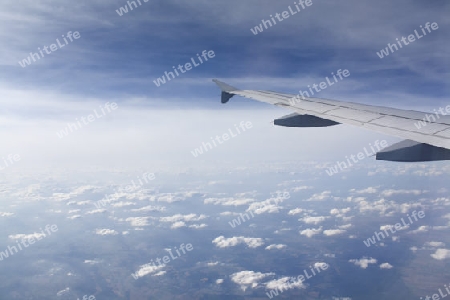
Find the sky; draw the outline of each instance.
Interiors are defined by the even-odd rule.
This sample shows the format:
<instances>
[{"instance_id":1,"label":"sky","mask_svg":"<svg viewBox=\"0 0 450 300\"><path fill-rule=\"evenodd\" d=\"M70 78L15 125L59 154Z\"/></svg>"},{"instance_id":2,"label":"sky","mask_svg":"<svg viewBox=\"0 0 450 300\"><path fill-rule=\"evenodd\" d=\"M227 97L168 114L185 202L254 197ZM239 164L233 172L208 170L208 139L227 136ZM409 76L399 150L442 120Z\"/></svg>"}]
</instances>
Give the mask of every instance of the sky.
<instances>
[{"instance_id":1,"label":"sky","mask_svg":"<svg viewBox=\"0 0 450 300\"><path fill-rule=\"evenodd\" d=\"M450 4L443 0L431 1L312 1L312 5L256 35L250 30L272 15L286 11L293 1L201 1L151 0L121 15L116 11L127 5L126 1L4 1L0 15L0 100L3 108L0 113L1 157L11 154L21 154L20 166L104 166L119 165L131 167L164 162L170 165L197 165L221 161L243 162L291 159L300 160L333 161L354 153L378 139L385 139L391 143L398 139L342 125L325 129L294 129L273 126L272 121L291 112L235 96L227 105L220 104L220 91L210 79L217 78L240 88L271 90L295 94L314 83L319 83L339 69L349 69L349 77L321 92L318 97L377 105L428 111L448 105L449 35L449 20ZM253 123L252 129L199 157L194 157L190 152L214 136L223 134L242 121ZM428 22L436 22L440 28L381 59L376 53L398 38L412 34ZM213 50L215 57L159 87L153 82L177 65L189 62L204 50ZM61 138L56 134L67 126L108 104L117 103L117 108ZM70 32L79 32L79 37L25 67L20 65L30 54L54 43Z\"/></svg>"}]
</instances>

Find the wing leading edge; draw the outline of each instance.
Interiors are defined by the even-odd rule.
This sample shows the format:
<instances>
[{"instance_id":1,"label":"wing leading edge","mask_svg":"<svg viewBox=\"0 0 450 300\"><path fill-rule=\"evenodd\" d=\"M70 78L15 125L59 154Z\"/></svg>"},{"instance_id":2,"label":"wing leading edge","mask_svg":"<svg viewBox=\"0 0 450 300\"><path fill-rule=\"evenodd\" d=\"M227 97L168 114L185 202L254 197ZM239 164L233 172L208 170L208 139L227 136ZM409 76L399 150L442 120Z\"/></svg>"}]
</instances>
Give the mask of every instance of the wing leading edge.
<instances>
[{"instance_id":1,"label":"wing leading edge","mask_svg":"<svg viewBox=\"0 0 450 300\"><path fill-rule=\"evenodd\" d=\"M241 90L215 79L213 81L219 86L222 92L221 99L222 103L226 103L235 95L244 97L274 105L285 107L296 112L276 120L274 125L293 127L325 127L340 124L346 124L361 127L381 133L407 139L386 149L377 154L377 159L395 161L421 161L450 160L450 116L407 110L332 100L316 98L300 97L296 95L257 90Z\"/></svg>"}]
</instances>

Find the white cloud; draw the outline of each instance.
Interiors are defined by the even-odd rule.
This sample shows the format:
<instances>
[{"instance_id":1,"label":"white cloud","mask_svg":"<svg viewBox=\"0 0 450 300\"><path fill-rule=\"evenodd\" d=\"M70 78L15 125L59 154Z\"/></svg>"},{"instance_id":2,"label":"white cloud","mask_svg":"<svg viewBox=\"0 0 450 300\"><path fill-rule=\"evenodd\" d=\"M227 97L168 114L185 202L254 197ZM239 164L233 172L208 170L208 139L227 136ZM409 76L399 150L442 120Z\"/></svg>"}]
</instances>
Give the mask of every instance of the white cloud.
<instances>
[{"instance_id":1,"label":"white cloud","mask_svg":"<svg viewBox=\"0 0 450 300\"><path fill-rule=\"evenodd\" d=\"M72 220L76 219L81 218L81 215L72 215L74 216L67 217L67 218Z\"/></svg>"},{"instance_id":2,"label":"white cloud","mask_svg":"<svg viewBox=\"0 0 450 300\"><path fill-rule=\"evenodd\" d=\"M340 209L332 209L330 210L330 214L335 215L337 215L339 217L343 217L343 215L351 211L351 209L349 206L348 208Z\"/></svg>"},{"instance_id":3,"label":"white cloud","mask_svg":"<svg viewBox=\"0 0 450 300\"><path fill-rule=\"evenodd\" d=\"M264 245L264 243L263 239L259 238L247 238L242 236L238 237L226 238L223 236L219 236L212 241L212 243L216 244L216 247L223 248L228 247L232 247L241 244L246 244L248 247L253 248L259 247L263 245Z\"/></svg>"},{"instance_id":4,"label":"white cloud","mask_svg":"<svg viewBox=\"0 0 450 300\"><path fill-rule=\"evenodd\" d=\"M248 287L250 287L254 288L258 287L260 281L261 281L266 278L266 277L276 275L273 273L265 273L250 271L240 271L242 272L238 272L231 275L231 280L235 283L239 285L244 292Z\"/></svg>"},{"instance_id":5,"label":"white cloud","mask_svg":"<svg viewBox=\"0 0 450 300\"><path fill-rule=\"evenodd\" d=\"M272 244L268 246L264 249L269 250L277 249L279 250L287 247L287 245L281 244Z\"/></svg>"},{"instance_id":6,"label":"white cloud","mask_svg":"<svg viewBox=\"0 0 450 300\"><path fill-rule=\"evenodd\" d=\"M246 205L250 203L255 202L256 200L252 198L243 198L239 199L233 198L208 198L204 200L204 204L224 205L225 206L235 206Z\"/></svg>"},{"instance_id":7,"label":"white cloud","mask_svg":"<svg viewBox=\"0 0 450 300\"><path fill-rule=\"evenodd\" d=\"M319 268L323 270L327 268L328 268L328 264L324 262L318 262L314 263L314 268L319 269Z\"/></svg>"},{"instance_id":8,"label":"white cloud","mask_svg":"<svg viewBox=\"0 0 450 300\"><path fill-rule=\"evenodd\" d=\"M367 268L369 264L373 264L377 263L377 260L373 258L368 258L364 257L360 259L352 259L348 261L352 263L353 263L357 266L362 267L360 268L365 269Z\"/></svg>"},{"instance_id":9,"label":"white cloud","mask_svg":"<svg viewBox=\"0 0 450 300\"><path fill-rule=\"evenodd\" d=\"M94 232L98 235L117 235L118 233L117 231L109 229L96 229L96 232Z\"/></svg>"},{"instance_id":10,"label":"white cloud","mask_svg":"<svg viewBox=\"0 0 450 300\"><path fill-rule=\"evenodd\" d=\"M426 232L431 228L428 226L421 226L419 227L415 230L410 231L409 233L411 234L415 234L425 232Z\"/></svg>"},{"instance_id":11,"label":"white cloud","mask_svg":"<svg viewBox=\"0 0 450 300\"><path fill-rule=\"evenodd\" d=\"M395 195L420 195L425 191L417 190L400 190L388 189L390 190L385 190L381 192L381 195L385 197L389 197Z\"/></svg>"},{"instance_id":12,"label":"white cloud","mask_svg":"<svg viewBox=\"0 0 450 300\"><path fill-rule=\"evenodd\" d=\"M8 217L14 215L14 213L6 212L0 212L0 217Z\"/></svg>"},{"instance_id":13,"label":"white cloud","mask_svg":"<svg viewBox=\"0 0 450 300\"><path fill-rule=\"evenodd\" d=\"M46 235L43 233L34 233L32 234L22 234L8 235L9 239L18 240L29 239L33 238L34 239L39 239L39 240L45 237Z\"/></svg>"},{"instance_id":14,"label":"white cloud","mask_svg":"<svg viewBox=\"0 0 450 300\"><path fill-rule=\"evenodd\" d=\"M352 227L354 225L350 224L344 224L346 225L342 225L338 226L340 230L341 229L348 229Z\"/></svg>"},{"instance_id":15,"label":"white cloud","mask_svg":"<svg viewBox=\"0 0 450 300\"><path fill-rule=\"evenodd\" d=\"M111 206L116 207L123 207L136 205L137 204L133 202L129 202L119 201L121 202L112 203Z\"/></svg>"},{"instance_id":16,"label":"white cloud","mask_svg":"<svg viewBox=\"0 0 450 300\"><path fill-rule=\"evenodd\" d=\"M342 234L346 232L346 230L338 229L332 229L328 230L324 230L323 233L324 235L328 236L332 236Z\"/></svg>"},{"instance_id":17,"label":"white cloud","mask_svg":"<svg viewBox=\"0 0 450 300\"><path fill-rule=\"evenodd\" d=\"M333 197L331 195L331 191L325 191L321 193L316 193L314 194L308 199L305 201L322 201L332 199L334 199L335 200L339 198Z\"/></svg>"},{"instance_id":18,"label":"white cloud","mask_svg":"<svg viewBox=\"0 0 450 300\"><path fill-rule=\"evenodd\" d=\"M312 224L316 225L326 220L328 218L323 216L322 216L319 216L315 217L308 217L300 218L299 221L302 221L307 224Z\"/></svg>"},{"instance_id":19,"label":"white cloud","mask_svg":"<svg viewBox=\"0 0 450 300\"><path fill-rule=\"evenodd\" d=\"M450 258L450 251L449 249L439 248L439 250L438 248L434 254L431 254L431 257L437 260L441 260L448 259Z\"/></svg>"},{"instance_id":20,"label":"white cloud","mask_svg":"<svg viewBox=\"0 0 450 300\"><path fill-rule=\"evenodd\" d=\"M204 223L200 224L194 224L189 226L189 228L200 229L208 227L208 225Z\"/></svg>"},{"instance_id":21,"label":"white cloud","mask_svg":"<svg viewBox=\"0 0 450 300\"><path fill-rule=\"evenodd\" d=\"M377 193L378 189L375 187L368 187L368 188L360 190L357 190L353 189L349 191L352 192L353 192L357 194L372 194Z\"/></svg>"},{"instance_id":22,"label":"white cloud","mask_svg":"<svg viewBox=\"0 0 450 300\"><path fill-rule=\"evenodd\" d=\"M266 283L266 289L282 291L295 288L306 288L304 284L299 280L295 278L287 277L282 277L282 278L274 280L272 280Z\"/></svg>"},{"instance_id":23,"label":"white cloud","mask_svg":"<svg viewBox=\"0 0 450 300\"><path fill-rule=\"evenodd\" d=\"M445 247L445 243L441 242L436 242L430 241L432 242L427 242L426 241L425 246L434 247Z\"/></svg>"},{"instance_id":24,"label":"white cloud","mask_svg":"<svg viewBox=\"0 0 450 300\"><path fill-rule=\"evenodd\" d=\"M157 211L162 212L166 210L166 207L162 206L154 206L151 205L143 207L136 209L131 209L132 212L148 212Z\"/></svg>"},{"instance_id":25,"label":"white cloud","mask_svg":"<svg viewBox=\"0 0 450 300\"><path fill-rule=\"evenodd\" d=\"M216 282L216 284L222 284L224 281L224 279L217 279Z\"/></svg>"},{"instance_id":26,"label":"white cloud","mask_svg":"<svg viewBox=\"0 0 450 300\"><path fill-rule=\"evenodd\" d=\"M156 271L159 271L166 266L165 265L165 264L158 265L158 267L156 264L150 265L152 264L148 264L140 267L140 269L134 273L135 278L139 278L147 275L150 274L157 272L157 273L153 276L158 276L163 275L159 272Z\"/></svg>"},{"instance_id":27,"label":"white cloud","mask_svg":"<svg viewBox=\"0 0 450 300\"><path fill-rule=\"evenodd\" d=\"M383 263L378 266L382 269L392 269L393 267L391 264L387 263Z\"/></svg>"},{"instance_id":28,"label":"white cloud","mask_svg":"<svg viewBox=\"0 0 450 300\"><path fill-rule=\"evenodd\" d=\"M174 222L171 226L172 229L178 229L176 228L186 227L186 223L182 221L176 221L178 222Z\"/></svg>"},{"instance_id":29,"label":"white cloud","mask_svg":"<svg viewBox=\"0 0 450 300\"><path fill-rule=\"evenodd\" d=\"M162 222L175 222L179 221L190 222L198 221L202 220L206 218L206 215L202 215L204 214L197 216L198 215L191 213L193 214L184 215L178 214L168 217L161 217L160 220Z\"/></svg>"},{"instance_id":30,"label":"white cloud","mask_svg":"<svg viewBox=\"0 0 450 300\"><path fill-rule=\"evenodd\" d=\"M129 217L125 220L128 222L130 222L130 225L136 227L145 226L149 225L148 221L149 217Z\"/></svg>"},{"instance_id":31,"label":"white cloud","mask_svg":"<svg viewBox=\"0 0 450 300\"><path fill-rule=\"evenodd\" d=\"M302 213L304 210L300 208L296 208L291 210L287 213L290 215L294 215Z\"/></svg>"},{"instance_id":32,"label":"white cloud","mask_svg":"<svg viewBox=\"0 0 450 300\"><path fill-rule=\"evenodd\" d=\"M86 212L86 215L93 214L105 213L106 211L106 209L97 209L93 210Z\"/></svg>"},{"instance_id":33,"label":"white cloud","mask_svg":"<svg viewBox=\"0 0 450 300\"><path fill-rule=\"evenodd\" d=\"M311 228L306 229L301 231L300 234L303 235L308 236L306 237L310 238L315 235L322 233L322 227L321 227L317 229Z\"/></svg>"},{"instance_id":34,"label":"white cloud","mask_svg":"<svg viewBox=\"0 0 450 300\"><path fill-rule=\"evenodd\" d=\"M270 213L278 213L282 207L275 204L272 204L266 201L262 201L264 202L257 202L250 204L249 208L245 211L251 211L257 214Z\"/></svg>"}]
</instances>

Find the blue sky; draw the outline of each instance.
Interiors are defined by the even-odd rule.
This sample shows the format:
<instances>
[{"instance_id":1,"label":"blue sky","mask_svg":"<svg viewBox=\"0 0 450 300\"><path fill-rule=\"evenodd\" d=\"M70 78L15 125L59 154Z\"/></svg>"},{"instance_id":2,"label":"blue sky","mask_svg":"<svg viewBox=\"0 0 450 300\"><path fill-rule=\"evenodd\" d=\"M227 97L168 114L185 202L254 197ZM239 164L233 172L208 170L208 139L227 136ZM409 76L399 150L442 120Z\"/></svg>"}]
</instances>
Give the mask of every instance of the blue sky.
<instances>
[{"instance_id":1,"label":"blue sky","mask_svg":"<svg viewBox=\"0 0 450 300\"><path fill-rule=\"evenodd\" d=\"M120 140L127 141L132 131L137 136L130 141L133 149L141 147L142 155L149 152L143 139L150 139L155 145L168 137L178 143L163 145L154 157L184 147L183 154L209 138L211 134L224 132L236 122L253 118L255 122L268 123L274 118L289 112L237 97L224 106L219 103L219 91L210 79L218 78L242 88L272 90L295 93L309 84L318 83L338 69L349 69L351 77L320 93L320 97L412 109L430 110L448 105L449 35L449 20L450 4L446 1L314 1L312 6L256 36L249 30L271 15L286 10L294 1L196 1L152 0L122 16L116 12L126 1L62 1L5 1L2 6L0 26L0 97L4 109L1 116L1 139L10 141L5 151L25 152L35 146L34 161L43 156L47 145L53 145L56 153L48 154L51 161L60 153L62 161L67 161L67 153L73 150L76 155L85 151L79 158L94 157L94 150L79 145L92 143L97 148L116 148ZM62 147L55 134L65 124L108 101L119 103L119 110L102 121L98 121L74 134L70 143ZM171 70L173 65L184 64L202 50L214 50L216 57L159 88L152 81ZM440 29L382 59L375 54L397 38L411 34L427 22L437 22ZM18 63L40 47L50 44L69 31L80 31L81 38L23 69ZM298 131L274 129L274 136L286 139L301 137L313 142L312 132L320 132L333 146L340 143L332 137L356 133L352 128L343 127L326 132L309 130L306 135ZM361 145L381 136L364 133ZM124 156L124 151L117 151L115 160ZM151 121L161 117L160 123Z\"/></svg>"}]
</instances>

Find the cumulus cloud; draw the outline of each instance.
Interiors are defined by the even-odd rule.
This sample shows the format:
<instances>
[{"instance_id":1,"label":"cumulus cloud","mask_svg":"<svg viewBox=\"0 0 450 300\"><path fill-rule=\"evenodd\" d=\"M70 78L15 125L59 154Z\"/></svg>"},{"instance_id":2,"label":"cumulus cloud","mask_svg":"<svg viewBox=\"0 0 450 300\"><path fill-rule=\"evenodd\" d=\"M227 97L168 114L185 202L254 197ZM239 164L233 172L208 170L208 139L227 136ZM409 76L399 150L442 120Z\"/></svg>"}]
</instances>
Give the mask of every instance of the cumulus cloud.
<instances>
[{"instance_id":1,"label":"cumulus cloud","mask_svg":"<svg viewBox=\"0 0 450 300\"><path fill-rule=\"evenodd\" d=\"M216 244L216 247L222 248L231 247L241 244L246 244L248 247L253 248L259 247L263 245L264 245L264 243L263 239L259 238L249 238L241 236L239 237L226 238L223 236L219 236L212 241L212 243Z\"/></svg>"},{"instance_id":2,"label":"cumulus cloud","mask_svg":"<svg viewBox=\"0 0 450 300\"><path fill-rule=\"evenodd\" d=\"M93 214L105 213L106 211L106 209L97 209L93 210L86 212L86 215Z\"/></svg>"},{"instance_id":3,"label":"cumulus cloud","mask_svg":"<svg viewBox=\"0 0 450 300\"><path fill-rule=\"evenodd\" d=\"M72 220L76 219L81 218L81 215L72 215L74 216L67 217L67 218Z\"/></svg>"},{"instance_id":4,"label":"cumulus cloud","mask_svg":"<svg viewBox=\"0 0 450 300\"><path fill-rule=\"evenodd\" d=\"M425 246L434 247L445 247L445 243L441 242L437 242L431 241L432 242L427 242L426 241Z\"/></svg>"},{"instance_id":5,"label":"cumulus cloud","mask_svg":"<svg viewBox=\"0 0 450 300\"><path fill-rule=\"evenodd\" d=\"M132 212L150 212L157 211L162 212L166 210L166 207L162 206L154 206L151 205L143 207L136 209L131 209Z\"/></svg>"},{"instance_id":6,"label":"cumulus cloud","mask_svg":"<svg viewBox=\"0 0 450 300\"><path fill-rule=\"evenodd\" d=\"M281 244L272 244L268 246L264 249L268 250L272 250L277 249L279 250L287 247L287 245Z\"/></svg>"},{"instance_id":7,"label":"cumulus cloud","mask_svg":"<svg viewBox=\"0 0 450 300\"><path fill-rule=\"evenodd\" d=\"M409 233L414 234L426 232L431 228L428 226L421 226L419 227L415 230L410 231Z\"/></svg>"},{"instance_id":8,"label":"cumulus cloud","mask_svg":"<svg viewBox=\"0 0 450 300\"><path fill-rule=\"evenodd\" d=\"M183 215L179 214L174 215L169 217L161 217L160 220L162 222L179 222L177 221L190 222L199 221L205 219L206 217L206 215L202 215L204 214L197 216L197 215L192 213L192 214Z\"/></svg>"},{"instance_id":9,"label":"cumulus cloud","mask_svg":"<svg viewBox=\"0 0 450 300\"><path fill-rule=\"evenodd\" d=\"M155 196L156 201L161 202L171 203L183 201L187 199L188 198L193 197L191 196L197 192L187 192L185 193L160 193L156 198Z\"/></svg>"},{"instance_id":10,"label":"cumulus cloud","mask_svg":"<svg viewBox=\"0 0 450 300\"><path fill-rule=\"evenodd\" d=\"M382 269L392 269L393 267L391 264L387 263L383 263L378 266Z\"/></svg>"},{"instance_id":11,"label":"cumulus cloud","mask_svg":"<svg viewBox=\"0 0 450 300\"><path fill-rule=\"evenodd\" d=\"M264 202L258 202L252 203L246 211L251 211L257 214L270 213L278 213L282 207L275 204L270 203L266 201L262 201Z\"/></svg>"},{"instance_id":12,"label":"cumulus cloud","mask_svg":"<svg viewBox=\"0 0 450 300\"><path fill-rule=\"evenodd\" d=\"M262 280L269 276L272 276L276 274L272 273L265 273L250 271L242 271L233 274L230 276L232 281L233 282L239 285L244 292L248 287L256 288Z\"/></svg>"},{"instance_id":13,"label":"cumulus cloud","mask_svg":"<svg viewBox=\"0 0 450 300\"><path fill-rule=\"evenodd\" d=\"M309 186L299 186L297 187L293 187L290 189L292 192L296 192L309 189L313 189L313 187Z\"/></svg>"},{"instance_id":14,"label":"cumulus cloud","mask_svg":"<svg viewBox=\"0 0 450 300\"><path fill-rule=\"evenodd\" d=\"M330 214L335 215L341 216L342 215L351 211L351 209L349 206L348 208L340 209L332 209L330 210Z\"/></svg>"},{"instance_id":15,"label":"cumulus cloud","mask_svg":"<svg viewBox=\"0 0 450 300\"><path fill-rule=\"evenodd\" d=\"M442 260L450 258L450 251L449 249L439 248L439 250L438 248L434 254L431 254L431 257L437 260Z\"/></svg>"},{"instance_id":16,"label":"cumulus cloud","mask_svg":"<svg viewBox=\"0 0 450 300\"><path fill-rule=\"evenodd\" d=\"M324 235L328 236L332 236L342 234L346 232L346 230L338 229L332 229L328 230L324 230L323 233Z\"/></svg>"},{"instance_id":17,"label":"cumulus cloud","mask_svg":"<svg viewBox=\"0 0 450 300\"><path fill-rule=\"evenodd\" d=\"M136 205L137 204L133 202L129 202L119 201L121 202L112 203L111 206L116 207L123 207Z\"/></svg>"},{"instance_id":18,"label":"cumulus cloud","mask_svg":"<svg viewBox=\"0 0 450 300\"><path fill-rule=\"evenodd\" d=\"M324 262L317 262L315 263L314 264L314 268L319 269L320 269L324 270L328 268L328 264Z\"/></svg>"},{"instance_id":19,"label":"cumulus cloud","mask_svg":"<svg viewBox=\"0 0 450 300\"><path fill-rule=\"evenodd\" d=\"M240 214L235 212L225 211L226 212L221 212L220 215L223 216L228 216L232 215L237 216L235 215L240 215Z\"/></svg>"},{"instance_id":20,"label":"cumulus cloud","mask_svg":"<svg viewBox=\"0 0 450 300\"><path fill-rule=\"evenodd\" d=\"M45 237L46 235L43 233L34 233L32 234L22 234L8 235L9 239L15 240L32 239L37 239L39 240Z\"/></svg>"},{"instance_id":21,"label":"cumulus cloud","mask_svg":"<svg viewBox=\"0 0 450 300\"><path fill-rule=\"evenodd\" d=\"M346 225L342 225L338 226L340 230L341 229L348 229L352 227L354 225L350 224L344 224Z\"/></svg>"},{"instance_id":22,"label":"cumulus cloud","mask_svg":"<svg viewBox=\"0 0 450 300\"><path fill-rule=\"evenodd\" d=\"M160 276L164 274L159 272L161 269L165 267L165 264L158 265L154 264L148 264L140 267L140 269L133 274L133 277L135 277L135 279L145 276L149 274L156 273L152 276Z\"/></svg>"},{"instance_id":23,"label":"cumulus cloud","mask_svg":"<svg viewBox=\"0 0 450 300\"><path fill-rule=\"evenodd\" d=\"M321 227L317 229L311 228L306 229L301 231L300 234L303 235L308 236L306 237L310 238L315 235L322 233L322 227Z\"/></svg>"},{"instance_id":24,"label":"cumulus cloud","mask_svg":"<svg viewBox=\"0 0 450 300\"><path fill-rule=\"evenodd\" d=\"M186 223L182 221L176 221L178 222L174 222L171 226L172 229L178 229L176 228L186 227Z\"/></svg>"},{"instance_id":25,"label":"cumulus cloud","mask_svg":"<svg viewBox=\"0 0 450 300\"><path fill-rule=\"evenodd\" d=\"M381 192L381 195L385 197L389 197L395 195L420 195L425 191L417 190L400 190L388 189L390 190L385 190Z\"/></svg>"},{"instance_id":26,"label":"cumulus cloud","mask_svg":"<svg viewBox=\"0 0 450 300\"><path fill-rule=\"evenodd\" d=\"M100 261L98 260L85 260L84 263L92 265L100 263Z\"/></svg>"},{"instance_id":27,"label":"cumulus cloud","mask_svg":"<svg viewBox=\"0 0 450 300\"><path fill-rule=\"evenodd\" d=\"M6 212L0 212L0 217L8 217L14 215L14 213Z\"/></svg>"},{"instance_id":28,"label":"cumulus cloud","mask_svg":"<svg viewBox=\"0 0 450 300\"><path fill-rule=\"evenodd\" d=\"M95 233L98 235L117 235L118 233L117 231L109 229L96 229Z\"/></svg>"},{"instance_id":29,"label":"cumulus cloud","mask_svg":"<svg viewBox=\"0 0 450 300\"><path fill-rule=\"evenodd\" d=\"M194 224L189 226L189 228L200 229L208 227L208 225L204 223L200 224Z\"/></svg>"},{"instance_id":30,"label":"cumulus cloud","mask_svg":"<svg viewBox=\"0 0 450 300\"><path fill-rule=\"evenodd\" d=\"M300 218L299 221L301 221L307 224L312 224L316 225L326 220L328 218L323 216L322 216L319 216L315 217L308 217Z\"/></svg>"},{"instance_id":31,"label":"cumulus cloud","mask_svg":"<svg viewBox=\"0 0 450 300\"><path fill-rule=\"evenodd\" d=\"M377 262L377 260L373 258L368 258L364 257L360 259L352 259L348 261L352 263L353 263L357 266L361 267L362 269L366 269L369 265L370 264L376 264Z\"/></svg>"},{"instance_id":32,"label":"cumulus cloud","mask_svg":"<svg viewBox=\"0 0 450 300\"><path fill-rule=\"evenodd\" d=\"M378 189L375 187L368 187L368 188L360 190L357 190L353 189L349 191L357 194L373 194L378 192Z\"/></svg>"},{"instance_id":33,"label":"cumulus cloud","mask_svg":"<svg viewBox=\"0 0 450 300\"><path fill-rule=\"evenodd\" d=\"M282 277L282 278L270 281L265 284L266 285L266 289L274 290L283 291L295 288L306 288L304 284L299 280L295 278L287 277Z\"/></svg>"},{"instance_id":34,"label":"cumulus cloud","mask_svg":"<svg viewBox=\"0 0 450 300\"><path fill-rule=\"evenodd\" d=\"M217 279L216 282L216 284L222 284L224 281L224 279Z\"/></svg>"},{"instance_id":35,"label":"cumulus cloud","mask_svg":"<svg viewBox=\"0 0 450 300\"><path fill-rule=\"evenodd\" d=\"M125 220L128 222L130 222L130 225L134 227L147 226L149 225L148 221L149 217L129 217Z\"/></svg>"},{"instance_id":36,"label":"cumulus cloud","mask_svg":"<svg viewBox=\"0 0 450 300\"><path fill-rule=\"evenodd\" d=\"M290 215L294 215L302 213L304 210L300 208L296 208L291 210L287 213Z\"/></svg>"},{"instance_id":37,"label":"cumulus cloud","mask_svg":"<svg viewBox=\"0 0 450 300\"><path fill-rule=\"evenodd\" d=\"M316 193L314 194L308 199L305 201L321 201L333 199L335 200L339 199L336 197L332 197L331 195L331 191L325 191L321 193Z\"/></svg>"},{"instance_id":38,"label":"cumulus cloud","mask_svg":"<svg viewBox=\"0 0 450 300\"><path fill-rule=\"evenodd\" d=\"M235 206L246 205L250 203L255 202L256 200L252 198L208 198L204 200L204 204L224 205L225 206Z\"/></svg>"}]
</instances>

